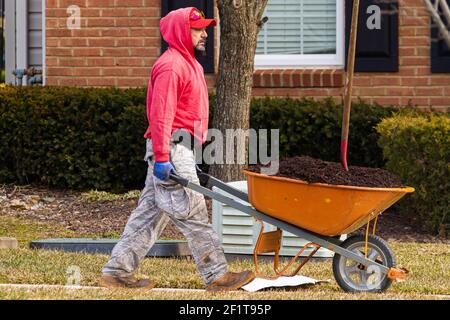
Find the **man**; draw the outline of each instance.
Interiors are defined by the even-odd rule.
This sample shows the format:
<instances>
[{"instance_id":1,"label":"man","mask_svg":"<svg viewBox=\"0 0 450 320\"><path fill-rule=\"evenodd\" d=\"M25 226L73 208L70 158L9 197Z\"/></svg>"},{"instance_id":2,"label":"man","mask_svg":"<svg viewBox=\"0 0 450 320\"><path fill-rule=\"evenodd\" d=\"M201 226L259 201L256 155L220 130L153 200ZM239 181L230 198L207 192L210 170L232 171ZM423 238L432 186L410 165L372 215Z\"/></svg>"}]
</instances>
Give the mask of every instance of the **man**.
<instances>
[{"instance_id":1,"label":"man","mask_svg":"<svg viewBox=\"0 0 450 320\"><path fill-rule=\"evenodd\" d=\"M159 237L170 219L180 230L186 238L206 289L210 291L220 291L235 290L248 283L256 277L250 270L239 273L227 272L227 263L218 237L209 223L205 201L203 195L177 184L168 178L171 171L199 185L193 148L190 143L182 143L174 137L181 132L187 133L188 138L195 137L195 141L205 142L208 125L208 93L202 67L195 58L195 50L205 51L207 34L205 28L216 23L214 19L206 19L200 10L191 7L172 11L160 21L161 34L169 46L168 50L160 57L153 67L148 89L147 104L148 129L144 136L147 138L147 150L145 158L149 164L147 178L136 209L131 214L120 240L114 248L109 261L105 266L100 281L101 286L109 287L152 288L155 282L147 279L136 279L132 273Z\"/></svg>"}]
</instances>

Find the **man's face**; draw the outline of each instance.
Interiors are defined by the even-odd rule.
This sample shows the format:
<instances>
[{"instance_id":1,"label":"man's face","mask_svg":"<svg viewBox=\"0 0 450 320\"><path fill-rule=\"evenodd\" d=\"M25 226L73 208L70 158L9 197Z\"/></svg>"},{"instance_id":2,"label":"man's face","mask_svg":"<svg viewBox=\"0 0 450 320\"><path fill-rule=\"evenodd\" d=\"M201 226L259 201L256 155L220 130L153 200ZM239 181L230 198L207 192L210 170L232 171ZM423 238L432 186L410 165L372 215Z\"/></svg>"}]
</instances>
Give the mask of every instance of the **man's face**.
<instances>
[{"instance_id":1,"label":"man's face","mask_svg":"<svg viewBox=\"0 0 450 320\"><path fill-rule=\"evenodd\" d=\"M195 49L199 51L205 51L206 49L206 43L207 33L205 28L201 29L197 29L191 28L191 35L194 48Z\"/></svg>"}]
</instances>

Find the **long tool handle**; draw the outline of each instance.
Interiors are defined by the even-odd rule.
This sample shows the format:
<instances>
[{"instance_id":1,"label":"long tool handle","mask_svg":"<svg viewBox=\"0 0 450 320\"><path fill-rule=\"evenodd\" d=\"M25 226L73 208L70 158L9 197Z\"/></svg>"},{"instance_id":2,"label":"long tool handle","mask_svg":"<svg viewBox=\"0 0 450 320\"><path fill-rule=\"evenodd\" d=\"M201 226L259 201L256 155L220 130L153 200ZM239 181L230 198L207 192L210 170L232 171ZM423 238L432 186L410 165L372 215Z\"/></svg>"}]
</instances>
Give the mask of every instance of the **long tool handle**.
<instances>
[{"instance_id":1,"label":"long tool handle","mask_svg":"<svg viewBox=\"0 0 450 320\"><path fill-rule=\"evenodd\" d=\"M341 144L341 163L346 171L348 171L347 157L348 139L349 130L350 114L352 96L352 92L354 71L356 49L356 45L358 24L359 8L360 0L354 0L351 27L348 56L347 57L347 71L346 88L344 104L343 117L342 121Z\"/></svg>"}]
</instances>

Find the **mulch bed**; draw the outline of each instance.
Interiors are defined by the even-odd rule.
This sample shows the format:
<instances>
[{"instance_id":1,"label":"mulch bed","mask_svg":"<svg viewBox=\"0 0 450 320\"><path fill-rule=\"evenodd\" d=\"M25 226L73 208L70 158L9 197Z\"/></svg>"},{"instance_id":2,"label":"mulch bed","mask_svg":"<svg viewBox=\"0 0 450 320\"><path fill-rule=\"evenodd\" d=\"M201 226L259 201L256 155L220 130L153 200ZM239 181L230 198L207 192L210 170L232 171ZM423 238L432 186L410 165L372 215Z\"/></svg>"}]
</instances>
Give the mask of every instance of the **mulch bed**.
<instances>
[{"instance_id":1,"label":"mulch bed","mask_svg":"<svg viewBox=\"0 0 450 320\"><path fill-rule=\"evenodd\" d=\"M395 188L404 187L400 179L393 174L383 169L353 166L349 166L349 171L346 171L340 163L324 161L307 156L297 156L280 160L279 165L279 170L276 176L302 180L311 183L323 183L335 185L341 185L367 187L382 188ZM247 170L258 173L261 173L261 165L250 165Z\"/></svg>"},{"instance_id":2,"label":"mulch bed","mask_svg":"<svg viewBox=\"0 0 450 320\"><path fill-rule=\"evenodd\" d=\"M0 189L0 215L10 216L44 222L54 222L59 224L68 230L74 231L81 237L94 235L97 237L110 237L113 235L121 234L132 211L137 205L138 199L103 201L94 201L83 198L80 192L61 190L50 190L45 188L28 186L22 187L17 187L9 185ZM170 221L162 236L173 239L183 239L183 236ZM57 238L58 234L53 235Z\"/></svg>"},{"instance_id":3,"label":"mulch bed","mask_svg":"<svg viewBox=\"0 0 450 320\"><path fill-rule=\"evenodd\" d=\"M80 192L56 190L27 186L28 187L0 186L0 215L17 217L34 221L52 222L60 225L69 230L74 230L79 237L95 235L99 237L109 237L113 234L120 235L124 228L130 214L137 204L137 199L127 200L101 201L92 201L82 197ZM420 225L413 224L397 214L391 211L380 216L377 226L377 234L388 241L427 242L444 243L450 243L450 239L438 238L421 229ZM184 239L183 235L179 232L175 226L170 222L161 236L173 239ZM210 219L211 217L212 199L206 199ZM54 238L61 237L55 231ZM364 232L365 228L361 228L358 232Z\"/></svg>"}]
</instances>

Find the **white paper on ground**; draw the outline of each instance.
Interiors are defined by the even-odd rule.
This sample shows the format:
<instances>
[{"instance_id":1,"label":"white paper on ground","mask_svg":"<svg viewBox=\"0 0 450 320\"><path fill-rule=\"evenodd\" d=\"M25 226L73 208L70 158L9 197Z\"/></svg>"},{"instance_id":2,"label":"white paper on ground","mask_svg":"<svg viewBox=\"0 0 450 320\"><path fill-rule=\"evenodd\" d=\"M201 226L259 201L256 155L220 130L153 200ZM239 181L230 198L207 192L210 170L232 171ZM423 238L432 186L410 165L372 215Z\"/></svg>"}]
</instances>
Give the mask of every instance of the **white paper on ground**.
<instances>
[{"instance_id":1,"label":"white paper on ground","mask_svg":"<svg viewBox=\"0 0 450 320\"><path fill-rule=\"evenodd\" d=\"M276 279L272 279L256 278L251 282L241 288L249 292L255 292L262 289L273 288L293 287L297 286L308 285L314 285L319 283L328 282L330 281L323 281L303 276L297 275L292 277L282 276Z\"/></svg>"}]
</instances>

